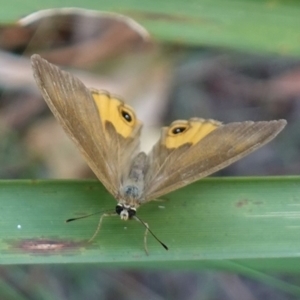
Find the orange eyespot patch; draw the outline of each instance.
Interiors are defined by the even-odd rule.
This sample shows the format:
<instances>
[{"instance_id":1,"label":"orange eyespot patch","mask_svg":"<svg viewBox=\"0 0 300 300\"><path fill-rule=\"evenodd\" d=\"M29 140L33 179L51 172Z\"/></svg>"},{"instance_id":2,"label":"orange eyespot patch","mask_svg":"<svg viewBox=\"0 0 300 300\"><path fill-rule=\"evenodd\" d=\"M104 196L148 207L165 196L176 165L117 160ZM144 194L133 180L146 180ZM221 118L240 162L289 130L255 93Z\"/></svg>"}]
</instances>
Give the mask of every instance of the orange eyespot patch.
<instances>
[{"instance_id":1,"label":"orange eyespot patch","mask_svg":"<svg viewBox=\"0 0 300 300\"><path fill-rule=\"evenodd\" d=\"M188 143L192 145L196 144L211 132L220 126L222 126L220 122L213 120L206 120L197 118L193 118L188 121L184 120L179 120L172 123L167 129L165 144L168 149L176 148Z\"/></svg>"},{"instance_id":2,"label":"orange eyespot patch","mask_svg":"<svg viewBox=\"0 0 300 300\"><path fill-rule=\"evenodd\" d=\"M105 126L105 122L108 121L115 125L114 126L117 132L125 138L130 136L132 132L133 127L135 127L139 121L137 120L132 108L128 105L124 104L121 100L110 96L111 95L103 91L101 92L91 89L91 92L99 113L102 124Z\"/></svg>"}]
</instances>

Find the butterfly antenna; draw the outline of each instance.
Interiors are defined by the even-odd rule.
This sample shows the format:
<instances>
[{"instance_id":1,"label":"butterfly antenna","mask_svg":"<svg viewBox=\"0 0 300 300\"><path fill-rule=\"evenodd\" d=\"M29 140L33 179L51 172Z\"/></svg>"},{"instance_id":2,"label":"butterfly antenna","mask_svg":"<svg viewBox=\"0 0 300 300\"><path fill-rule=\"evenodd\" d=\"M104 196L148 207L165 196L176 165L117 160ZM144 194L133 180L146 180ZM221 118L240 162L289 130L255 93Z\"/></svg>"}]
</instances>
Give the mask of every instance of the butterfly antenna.
<instances>
[{"instance_id":1,"label":"butterfly antenna","mask_svg":"<svg viewBox=\"0 0 300 300\"><path fill-rule=\"evenodd\" d=\"M86 218L97 214L103 213L103 211L98 211L100 212L97 212L90 214L79 217L67 219L66 222L66 223L69 222L77 220Z\"/></svg>"},{"instance_id":2,"label":"butterfly antenna","mask_svg":"<svg viewBox=\"0 0 300 300\"><path fill-rule=\"evenodd\" d=\"M156 236L150 229L147 223L146 223L138 217L136 216L133 217L140 222L142 224L143 224L146 229L147 230L148 230L153 237L167 250L168 250L168 248L163 242L159 240Z\"/></svg>"}]
</instances>

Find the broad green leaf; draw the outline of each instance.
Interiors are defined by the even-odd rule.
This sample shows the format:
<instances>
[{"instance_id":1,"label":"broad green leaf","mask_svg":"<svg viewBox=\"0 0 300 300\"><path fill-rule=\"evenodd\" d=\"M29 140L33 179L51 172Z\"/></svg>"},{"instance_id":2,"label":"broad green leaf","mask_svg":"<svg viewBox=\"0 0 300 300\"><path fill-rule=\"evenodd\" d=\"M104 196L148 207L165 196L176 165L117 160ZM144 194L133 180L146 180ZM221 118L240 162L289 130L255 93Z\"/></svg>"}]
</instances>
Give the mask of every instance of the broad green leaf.
<instances>
[{"instance_id":1,"label":"broad green leaf","mask_svg":"<svg viewBox=\"0 0 300 300\"><path fill-rule=\"evenodd\" d=\"M170 248L168 252L149 235L148 244L150 255L146 255L143 248L144 227L137 221L122 221L117 217L109 217L104 220L102 228L92 243L85 242L93 235L98 223L98 216L80 220L66 224L65 219L99 211L114 210L116 203L98 181L0 181L0 199L2 208L0 234L1 264L68 263L97 263L118 266L165 268L183 267L190 269L197 269L207 266L238 271L241 266L263 271L299 271L300 241L299 237L300 221L300 177L272 178L243 178L205 179L167 195L163 201L153 201L141 207L138 211L138 216L149 224L154 233Z\"/></svg>"},{"instance_id":2,"label":"broad green leaf","mask_svg":"<svg viewBox=\"0 0 300 300\"><path fill-rule=\"evenodd\" d=\"M35 1L16 1L12 0L5 3L0 12L0 22L12 22L41 9L68 7L77 7L102 11L116 12L133 18L142 25L158 40L188 45L222 47L252 52L300 56L299 30L300 26L300 1L287 1L283 0L273 1L233 0L209 0L187 1L178 0L170 1L148 0L143 1L131 0L114 0L108 1L100 0L96 1L92 0L81 1L77 0L39 2Z\"/></svg>"}]
</instances>

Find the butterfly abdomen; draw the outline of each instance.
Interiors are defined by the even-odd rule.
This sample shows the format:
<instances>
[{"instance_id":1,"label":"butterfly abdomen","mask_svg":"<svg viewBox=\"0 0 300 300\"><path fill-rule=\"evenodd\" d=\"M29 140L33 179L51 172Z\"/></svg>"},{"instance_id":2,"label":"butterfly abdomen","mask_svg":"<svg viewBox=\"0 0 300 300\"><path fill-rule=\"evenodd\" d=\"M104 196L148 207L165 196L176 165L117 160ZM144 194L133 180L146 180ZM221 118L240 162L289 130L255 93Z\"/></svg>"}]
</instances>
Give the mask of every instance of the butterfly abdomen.
<instances>
[{"instance_id":1,"label":"butterfly abdomen","mask_svg":"<svg viewBox=\"0 0 300 300\"><path fill-rule=\"evenodd\" d=\"M133 159L132 164L129 170L129 174L123 178L123 183L120 192L121 199L127 204L133 205L135 202L137 207L139 201L142 197L144 193L144 186L145 174L147 167L147 155L143 152L141 152Z\"/></svg>"}]
</instances>

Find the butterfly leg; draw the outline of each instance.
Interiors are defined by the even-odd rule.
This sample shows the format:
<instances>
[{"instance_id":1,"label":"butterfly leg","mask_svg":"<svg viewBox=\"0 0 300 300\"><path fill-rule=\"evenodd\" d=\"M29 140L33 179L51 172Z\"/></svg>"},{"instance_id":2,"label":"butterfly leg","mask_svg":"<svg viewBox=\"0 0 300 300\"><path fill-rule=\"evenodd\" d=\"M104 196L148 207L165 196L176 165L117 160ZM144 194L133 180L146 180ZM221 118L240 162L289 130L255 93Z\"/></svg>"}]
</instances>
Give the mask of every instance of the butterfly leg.
<instances>
[{"instance_id":1,"label":"butterfly leg","mask_svg":"<svg viewBox=\"0 0 300 300\"><path fill-rule=\"evenodd\" d=\"M150 229L149 225L136 216L133 216L134 220L135 219L145 226L146 230L145 229L144 240L144 249L147 255L149 255L147 244L147 237L149 231L153 237L167 250L168 250L168 247L158 239Z\"/></svg>"},{"instance_id":2,"label":"butterfly leg","mask_svg":"<svg viewBox=\"0 0 300 300\"><path fill-rule=\"evenodd\" d=\"M99 220L98 226L97 227L93 235L88 241L89 242L91 242L97 235L101 228L102 223L104 218L107 217L114 216L118 216L118 214L114 212L115 213L106 213L102 214Z\"/></svg>"},{"instance_id":3,"label":"butterfly leg","mask_svg":"<svg viewBox=\"0 0 300 300\"><path fill-rule=\"evenodd\" d=\"M161 202L166 202L170 200L166 198L157 198L150 201Z\"/></svg>"},{"instance_id":4,"label":"butterfly leg","mask_svg":"<svg viewBox=\"0 0 300 300\"><path fill-rule=\"evenodd\" d=\"M144 249L146 253L146 255L149 255L147 244L147 238L149 230L149 226L148 224L144 222L146 229L144 235Z\"/></svg>"}]
</instances>

